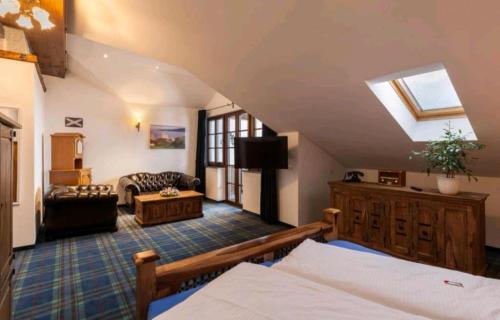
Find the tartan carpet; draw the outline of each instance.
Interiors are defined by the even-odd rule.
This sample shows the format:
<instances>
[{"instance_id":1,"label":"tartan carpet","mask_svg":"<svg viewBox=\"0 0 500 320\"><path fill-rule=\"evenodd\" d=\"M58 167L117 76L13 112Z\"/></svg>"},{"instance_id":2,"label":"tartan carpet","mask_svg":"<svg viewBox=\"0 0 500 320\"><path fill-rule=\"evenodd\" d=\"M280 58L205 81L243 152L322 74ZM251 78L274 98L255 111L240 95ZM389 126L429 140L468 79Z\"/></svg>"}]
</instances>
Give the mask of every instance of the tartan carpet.
<instances>
[{"instance_id":1,"label":"tartan carpet","mask_svg":"<svg viewBox=\"0 0 500 320\"><path fill-rule=\"evenodd\" d=\"M149 249L154 249L161 257L160 263L166 263L269 234L287 228L282 225L269 225L261 221L257 215L245 213L240 209L224 204L205 202L203 206L205 217L143 228L134 221L133 216L120 209L118 220L119 231L112 233L102 233L63 239L37 244L35 248L22 251L16 253L13 295L14 301L13 319L35 319L39 320L58 319L132 319L135 311L135 267L132 261L132 254Z\"/></svg>"}]
</instances>

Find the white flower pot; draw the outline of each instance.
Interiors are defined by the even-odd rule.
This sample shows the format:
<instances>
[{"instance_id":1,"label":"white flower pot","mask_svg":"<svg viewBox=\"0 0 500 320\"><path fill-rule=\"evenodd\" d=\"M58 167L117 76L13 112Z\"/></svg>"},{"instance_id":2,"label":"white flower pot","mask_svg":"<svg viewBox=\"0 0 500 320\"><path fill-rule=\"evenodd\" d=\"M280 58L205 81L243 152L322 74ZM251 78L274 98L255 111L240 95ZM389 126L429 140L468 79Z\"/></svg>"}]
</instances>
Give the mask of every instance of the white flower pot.
<instances>
[{"instance_id":1,"label":"white flower pot","mask_svg":"<svg viewBox=\"0 0 500 320\"><path fill-rule=\"evenodd\" d=\"M455 195L459 193L460 185L460 180L456 178L448 178L445 176L438 176L437 179L437 183L439 192L443 194L450 195Z\"/></svg>"}]
</instances>

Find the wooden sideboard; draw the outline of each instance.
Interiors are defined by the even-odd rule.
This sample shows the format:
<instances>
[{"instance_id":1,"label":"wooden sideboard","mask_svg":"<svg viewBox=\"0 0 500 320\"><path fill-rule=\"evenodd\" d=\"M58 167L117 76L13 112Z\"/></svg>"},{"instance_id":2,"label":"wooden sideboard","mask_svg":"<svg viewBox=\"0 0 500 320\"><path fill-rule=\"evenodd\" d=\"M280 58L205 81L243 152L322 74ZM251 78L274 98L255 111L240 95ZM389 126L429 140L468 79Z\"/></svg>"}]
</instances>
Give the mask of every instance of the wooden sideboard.
<instances>
[{"instance_id":1,"label":"wooden sideboard","mask_svg":"<svg viewBox=\"0 0 500 320\"><path fill-rule=\"evenodd\" d=\"M12 120L0 113L0 319L5 320L11 319L12 301L12 287L11 280L13 273L12 264L13 260L12 225L13 220L12 213L13 191L13 171L12 134L13 128L20 128L20 125L16 123Z\"/></svg>"},{"instance_id":2,"label":"wooden sideboard","mask_svg":"<svg viewBox=\"0 0 500 320\"><path fill-rule=\"evenodd\" d=\"M483 274L486 268L485 255L485 201L489 195L476 193L461 193L455 196L444 195L434 191L417 192L407 188L389 187L371 183L359 183L329 182L331 206L342 210L339 220L339 238L358 243L371 248L382 251L401 258L476 274Z\"/></svg>"}]
</instances>

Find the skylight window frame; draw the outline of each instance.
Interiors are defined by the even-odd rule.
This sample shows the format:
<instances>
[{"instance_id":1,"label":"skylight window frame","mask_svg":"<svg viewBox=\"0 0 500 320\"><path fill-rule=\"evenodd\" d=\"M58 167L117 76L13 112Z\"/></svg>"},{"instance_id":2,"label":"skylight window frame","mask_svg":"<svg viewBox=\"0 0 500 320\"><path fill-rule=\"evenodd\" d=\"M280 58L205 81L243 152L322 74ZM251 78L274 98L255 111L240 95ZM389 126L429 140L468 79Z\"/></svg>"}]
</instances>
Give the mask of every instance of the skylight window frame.
<instances>
[{"instance_id":1,"label":"skylight window frame","mask_svg":"<svg viewBox=\"0 0 500 320\"><path fill-rule=\"evenodd\" d=\"M417 121L422 120L439 119L444 118L457 117L461 117L466 116L464 108L461 106L454 106L444 107L437 109L427 110L423 110L402 78L398 79L388 81L392 87L409 111Z\"/></svg>"}]
</instances>

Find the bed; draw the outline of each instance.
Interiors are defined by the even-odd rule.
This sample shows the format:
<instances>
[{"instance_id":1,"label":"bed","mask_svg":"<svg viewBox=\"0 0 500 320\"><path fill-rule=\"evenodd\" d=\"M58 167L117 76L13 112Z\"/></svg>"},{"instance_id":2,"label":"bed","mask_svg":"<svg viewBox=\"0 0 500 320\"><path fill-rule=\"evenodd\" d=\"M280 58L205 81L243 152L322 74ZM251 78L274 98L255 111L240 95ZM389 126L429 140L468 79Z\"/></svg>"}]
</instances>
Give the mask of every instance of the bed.
<instances>
[{"instance_id":1,"label":"bed","mask_svg":"<svg viewBox=\"0 0 500 320\"><path fill-rule=\"evenodd\" d=\"M137 271L137 319L153 319L158 320L203 318L204 320L217 319L327 319L331 318L356 319L500 319L500 281L397 259L380 252L345 241L336 240L336 221L340 211L333 209L327 209L323 220L318 222L201 255L157 267L154 262L159 258L152 250L134 255Z\"/></svg>"},{"instance_id":2,"label":"bed","mask_svg":"<svg viewBox=\"0 0 500 320\"><path fill-rule=\"evenodd\" d=\"M150 303L148 311L148 320L151 320L163 313L169 310L173 307L182 302L201 289L206 286L203 284L196 287L156 300ZM388 254L365 247L348 241L340 240L333 240L325 243L329 245L372 254L384 256L389 256ZM282 260L280 259L270 261L265 261L259 264L266 267L271 267L278 262Z\"/></svg>"}]
</instances>

